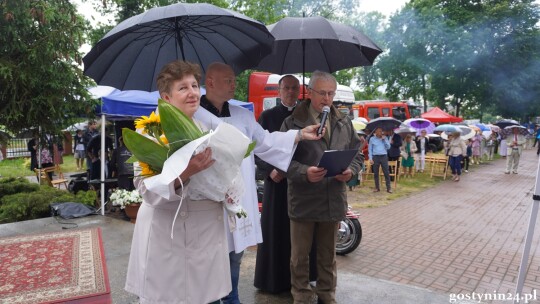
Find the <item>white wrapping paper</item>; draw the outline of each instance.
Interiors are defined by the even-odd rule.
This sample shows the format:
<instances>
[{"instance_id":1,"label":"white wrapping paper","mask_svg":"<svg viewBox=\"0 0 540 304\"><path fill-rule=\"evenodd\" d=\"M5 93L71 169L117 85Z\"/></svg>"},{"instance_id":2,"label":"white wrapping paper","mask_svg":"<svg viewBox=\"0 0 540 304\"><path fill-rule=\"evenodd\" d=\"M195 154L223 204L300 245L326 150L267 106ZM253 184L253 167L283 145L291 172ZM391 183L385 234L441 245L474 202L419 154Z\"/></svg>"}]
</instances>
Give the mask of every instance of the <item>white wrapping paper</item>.
<instances>
[{"instance_id":1,"label":"white wrapping paper","mask_svg":"<svg viewBox=\"0 0 540 304\"><path fill-rule=\"evenodd\" d=\"M216 201L230 201L226 205L229 212L237 212L242 209L239 202L243 191L243 183L240 171L240 166L251 141L235 127L226 123L222 123L214 130L202 137L187 144L168 158L165 162L161 173L144 180L147 189L167 199L171 199L170 186L186 168L191 157L207 147L212 148L212 156L215 162L212 166L191 177L187 193L192 200L208 199Z\"/></svg>"}]
</instances>

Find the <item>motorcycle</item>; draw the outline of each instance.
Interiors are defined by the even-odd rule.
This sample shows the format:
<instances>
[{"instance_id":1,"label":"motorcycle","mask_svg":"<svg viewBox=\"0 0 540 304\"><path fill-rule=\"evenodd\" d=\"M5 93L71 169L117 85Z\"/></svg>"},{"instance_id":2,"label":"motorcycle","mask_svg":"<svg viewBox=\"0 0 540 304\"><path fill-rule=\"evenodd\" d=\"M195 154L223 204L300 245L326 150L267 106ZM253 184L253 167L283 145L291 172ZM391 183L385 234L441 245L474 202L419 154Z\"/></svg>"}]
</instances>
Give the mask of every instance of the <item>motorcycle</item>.
<instances>
[{"instance_id":1,"label":"motorcycle","mask_svg":"<svg viewBox=\"0 0 540 304\"><path fill-rule=\"evenodd\" d=\"M359 219L359 215L353 211L351 207L349 207L345 218L339 223L339 227L337 232L336 253L338 255L345 255L354 251L359 245L361 241L362 236L362 232L361 225Z\"/></svg>"},{"instance_id":2,"label":"motorcycle","mask_svg":"<svg viewBox=\"0 0 540 304\"><path fill-rule=\"evenodd\" d=\"M361 241L362 236L362 232L361 225L359 219L359 214L354 212L350 206L348 208L345 219L344 219L339 223L339 227L337 232L336 253L338 255L345 255L350 253L354 251L359 245ZM256 180L259 205L259 213L262 212L262 204L264 188L264 180Z\"/></svg>"}]
</instances>

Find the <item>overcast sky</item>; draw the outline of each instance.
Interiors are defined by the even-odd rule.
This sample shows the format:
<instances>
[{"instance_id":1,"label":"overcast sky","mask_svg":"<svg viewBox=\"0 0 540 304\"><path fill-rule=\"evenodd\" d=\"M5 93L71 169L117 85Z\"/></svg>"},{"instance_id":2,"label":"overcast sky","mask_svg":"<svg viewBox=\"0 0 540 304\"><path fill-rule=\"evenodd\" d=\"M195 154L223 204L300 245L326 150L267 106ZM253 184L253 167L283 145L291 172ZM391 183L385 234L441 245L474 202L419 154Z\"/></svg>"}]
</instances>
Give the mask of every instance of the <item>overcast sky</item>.
<instances>
[{"instance_id":1,"label":"overcast sky","mask_svg":"<svg viewBox=\"0 0 540 304\"><path fill-rule=\"evenodd\" d=\"M409 0L360 0L360 10L365 12L378 11L387 16L395 12L403 7Z\"/></svg>"},{"instance_id":2,"label":"overcast sky","mask_svg":"<svg viewBox=\"0 0 540 304\"><path fill-rule=\"evenodd\" d=\"M374 11L378 11L385 15L389 15L400 9L409 0L359 0L360 6L360 10L366 12ZM83 3L79 0L70 0L78 6L79 13L87 17L94 25L99 21L107 24L107 17L100 16L98 12L93 8L92 3L96 3L96 0L91 1L87 1ZM96 20L92 22L92 16ZM113 19L110 16L109 19Z\"/></svg>"},{"instance_id":3,"label":"overcast sky","mask_svg":"<svg viewBox=\"0 0 540 304\"><path fill-rule=\"evenodd\" d=\"M374 11L378 11L385 15L389 15L395 12L403 7L408 0L359 0L360 4L360 10L366 12ZM98 22L107 23L113 23L113 16L101 16L93 7L93 3L98 3L98 5L101 5L101 0L84 1L84 3L80 0L71 0L71 2L77 5L79 13L86 17L95 26ZM90 49L90 45L83 45L80 50L85 55Z\"/></svg>"}]
</instances>

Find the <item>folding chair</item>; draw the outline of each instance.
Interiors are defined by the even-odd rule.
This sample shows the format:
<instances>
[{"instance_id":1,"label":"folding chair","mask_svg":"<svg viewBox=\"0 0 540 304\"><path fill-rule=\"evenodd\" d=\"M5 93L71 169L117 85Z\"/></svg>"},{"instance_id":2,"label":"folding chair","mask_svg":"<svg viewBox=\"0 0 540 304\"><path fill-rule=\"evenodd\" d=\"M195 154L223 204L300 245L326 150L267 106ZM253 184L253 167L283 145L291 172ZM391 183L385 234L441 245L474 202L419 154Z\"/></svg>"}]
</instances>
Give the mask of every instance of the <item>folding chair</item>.
<instances>
[{"instance_id":1,"label":"folding chair","mask_svg":"<svg viewBox=\"0 0 540 304\"><path fill-rule=\"evenodd\" d=\"M372 171L372 166L369 160L365 160L364 163L364 171L362 172L361 185L364 185L370 175L372 176L374 174Z\"/></svg>"},{"instance_id":2,"label":"folding chair","mask_svg":"<svg viewBox=\"0 0 540 304\"><path fill-rule=\"evenodd\" d=\"M399 178L400 171L400 167L398 164L400 160L398 159L399 160L392 161L388 161L388 165L390 174L389 175L390 177L394 177L393 185L393 189L396 189L397 185L397 182ZM385 176L384 175L381 169L380 171L380 175L383 176Z\"/></svg>"},{"instance_id":3,"label":"folding chair","mask_svg":"<svg viewBox=\"0 0 540 304\"><path fill-rule=\"evenodd\" d=\"M41 169L35 168L34 171L35 171L37 176L41 179L41 184L46 184L46 185L60 189L63 184L65 188L67 191L68 187L68 180L64 178L64 176L62 172L57 173L59 177L58 179L51 179L48 173L51 172L55 172L57 169L60 170L58 165L58 167L50 167Z\"/></svg>"},{"instance_id":4,"label":"folding chair","mask_svg":"<svg viewBox=\"0 0 540 304\"><path fill-rule=\"evenodd\" d=\"M431 173L430 177L433 178L434 176L443 177L443 180L445 180L447 176L448 168L448 156L444 155L440 155L442 156L434 156L430 157ZM427 158L426 161L427 163Z\"/></svg>"}]
</instances>

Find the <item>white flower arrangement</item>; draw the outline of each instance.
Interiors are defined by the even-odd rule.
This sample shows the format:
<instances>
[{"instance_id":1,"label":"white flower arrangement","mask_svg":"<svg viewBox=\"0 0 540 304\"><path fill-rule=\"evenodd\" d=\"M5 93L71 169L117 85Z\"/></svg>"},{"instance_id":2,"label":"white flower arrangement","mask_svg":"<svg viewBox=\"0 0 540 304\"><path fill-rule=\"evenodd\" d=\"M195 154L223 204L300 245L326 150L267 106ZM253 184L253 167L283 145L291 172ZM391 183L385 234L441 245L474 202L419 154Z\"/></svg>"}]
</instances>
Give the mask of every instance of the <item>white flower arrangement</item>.
<instances>
[{"instance_id":1,"label":"white flower arrangement","mask_svg":"<svg viewBox=\"0 0 540 304\"><path fill-rule=\"evenodd\" d=\"M142 198L137 190L127 191L129 190L121 189L115 189L111 194L109 199L112 203L113 206L120 206L121 209L124 209L126 205L140 203L142 203Z\"/></svg>"}]
</instances>

